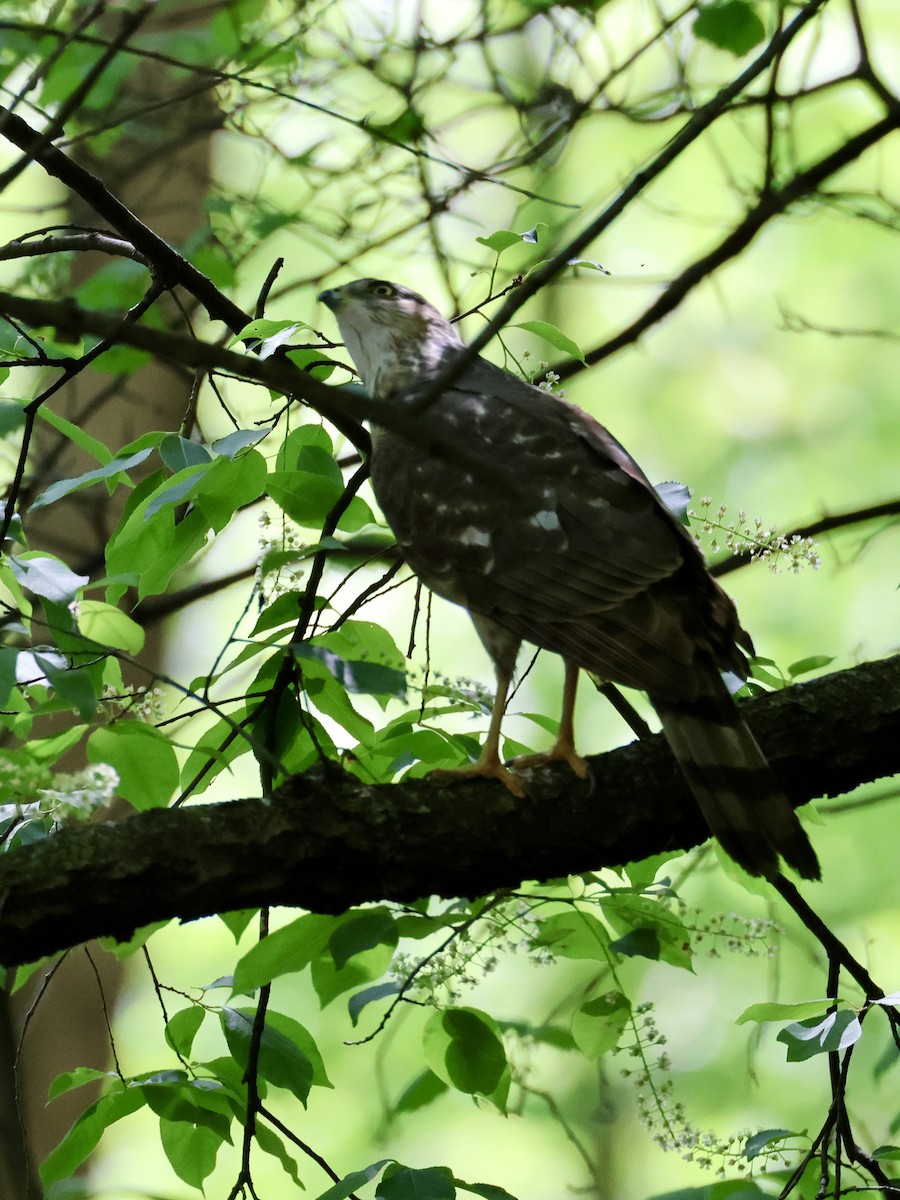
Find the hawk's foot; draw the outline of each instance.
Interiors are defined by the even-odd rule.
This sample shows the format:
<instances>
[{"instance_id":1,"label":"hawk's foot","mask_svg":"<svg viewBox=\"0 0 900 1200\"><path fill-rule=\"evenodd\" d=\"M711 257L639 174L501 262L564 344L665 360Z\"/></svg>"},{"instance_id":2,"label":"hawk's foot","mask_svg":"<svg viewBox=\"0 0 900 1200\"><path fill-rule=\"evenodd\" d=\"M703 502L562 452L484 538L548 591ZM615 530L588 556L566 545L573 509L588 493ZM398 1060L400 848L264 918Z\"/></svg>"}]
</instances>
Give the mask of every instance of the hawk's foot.
<instances>
[{"instance_id":1,"label":"hawk's foot","mask_svg":"<svg viewBox=\"0 0 900 1200\"><path fill-rule=\"evenodd\" d=\"M580 779L587 780L590 776L589 766L586 760L576 752L573 742L567 738L560 738L550 749L544 752L519 757L513 760L511 765L518 769L535 767L557 762L565 762Z\"/></svg>"},{"instance_id":2,"label":"hawk's foot","mask_svg":"<svg viewBox=\"0 0 900 1200\"><path fill-rule=\"evenodd\" d=\"M496 756L485 758L483 754L474 762L458 768L436 769L429 772L427 777L432 780L451 780L455 778L497 778L516 798L523 799L526 795L525 788L520 778L506 767Z\"/></svg>"}]
</instances>

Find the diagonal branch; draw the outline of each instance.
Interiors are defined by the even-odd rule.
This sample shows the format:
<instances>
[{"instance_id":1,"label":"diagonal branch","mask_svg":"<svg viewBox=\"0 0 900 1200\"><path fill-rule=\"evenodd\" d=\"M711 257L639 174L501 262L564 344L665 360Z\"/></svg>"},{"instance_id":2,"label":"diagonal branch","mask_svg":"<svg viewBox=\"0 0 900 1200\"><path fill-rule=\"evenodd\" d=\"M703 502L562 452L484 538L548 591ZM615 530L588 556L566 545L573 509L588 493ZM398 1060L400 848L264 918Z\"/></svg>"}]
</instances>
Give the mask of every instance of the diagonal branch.
<instances>
[{"instance_id":1,"label":"diagonal branch","mask_svg":"<svg viewBox=\"0 0 900 1200\"><path fill-rule=\"evenodd\" d=\"M287 781L270 801L256 799L145 812L121 822L74 828L0 858L0 962L10 967L102 934L123 938L147 923L176 918L187 920L225 910L281 904L334 913L368 900L408 901L426 894L483 895L526 878L545 879L639 859L667 849L692 847L708 835L662 737L653 737L593 759L597 795L562 767L531 772L525 801L515 801L502 787L487 781L458 782L446 787L423 780L371 786L328 763ZM900 655L745 702L744 710L792 801L798 803L900 772L900 659Z\"/></svg>"},{"instance_id":2,"label":"diagonal branch","mask_svg":"<svg viewBox=\"0 0 900 1200\"><path fill-rule=\"evenodd\" d=\"M709 252L694 261L669 283L653 303L630 325L608 341L585 354L584 361L589 368L638 340L640 336L680 305L690 292L716 270L742 252L767 223L799 200L814 193L825 180L860 157L866 150L900 127L900 102L895 102L889 112L881 119L845 141L836 149L793 177L783 187L768 190L738 225ZM573 360L554 368L560 380L569 378L585 368L583 364Z\"/></svg>"},{"instance_id":3,"label":"diagonal branch","mask_svg":"<svg viewBox=\"0 0 900 1200\"><path fill-rule=\"evenodd\" d=\"M656 179L726 111L737 97L774 62L782 55L790 43L829 0L807 0L791 23L777 33L743 72L717 92L708 102L697 109L683 126L647 165L634 173L629 181L599 215L540 266L526 276L493 317L467 346L450 360L428 387L414 400L415 411L426 409L472 363L477 355L511 319L530 297L536 294L615 221L652 182Z\"/></svg>"}]
</instances>

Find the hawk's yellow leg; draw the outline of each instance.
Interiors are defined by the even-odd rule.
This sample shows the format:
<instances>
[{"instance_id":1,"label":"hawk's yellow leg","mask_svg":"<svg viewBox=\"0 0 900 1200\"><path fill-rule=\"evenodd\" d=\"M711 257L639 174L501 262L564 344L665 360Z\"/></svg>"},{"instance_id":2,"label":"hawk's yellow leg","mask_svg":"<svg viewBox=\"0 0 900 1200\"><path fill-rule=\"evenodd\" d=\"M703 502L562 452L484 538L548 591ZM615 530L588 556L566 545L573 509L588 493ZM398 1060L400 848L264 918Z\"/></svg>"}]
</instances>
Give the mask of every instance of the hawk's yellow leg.
<instances>
[{"instance_id":1,"label":"hawk's yellow leg","mask_svg":"<svg viewBox=\"0 0 900 1200\"><path fill-rule=\"evenodd\" d=\"M545 752L520 757L514 760L512 765L517 768L530 767L556 762L566 762L580 779L588 779L589 769L586 760L576 752L574 738L574 710L578 681L579 667L568 658L565 663L565 679L562 710L557 738L553 746Z\"/></svg>"},{"instance_id":2,"label":"hawk's yellow leg","mask_svg":"<svg viewBox=\"0 0 900 1200\"><path fill-rule=\"evenodd\" d=\"M474 762L458 768L438 769L429 773L430 778L452 777L461 778L487 777L499 779L513 795L524 799L525 791L522 781L502 763L499 752L501 727L512 673L497 667L497 689L488 732L479 756Z\"/></svg>"}]
</instances>

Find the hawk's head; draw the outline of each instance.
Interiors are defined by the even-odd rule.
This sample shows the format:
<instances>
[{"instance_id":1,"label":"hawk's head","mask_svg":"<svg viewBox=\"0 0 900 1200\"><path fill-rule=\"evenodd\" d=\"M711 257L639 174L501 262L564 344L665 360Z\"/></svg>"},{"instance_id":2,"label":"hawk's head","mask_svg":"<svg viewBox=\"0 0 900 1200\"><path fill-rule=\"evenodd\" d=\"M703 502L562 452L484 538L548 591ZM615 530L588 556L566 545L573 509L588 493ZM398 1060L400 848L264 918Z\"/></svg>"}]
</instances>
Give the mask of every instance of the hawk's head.
<instances>
[{"instance_id":1,"label":"hawk's head","mask_svg":"<svg viewBox=\"0 0 900 1200\"><path fill-rule=\"evenodd\" d=\"M420 295L405 286L378 279L366 278L324 291L318 297L335 315L341 334L366 389L375 398L386 398L436 375L445 359L461 347L462 343L454 327Z\"/></svg>"}]
</instances>

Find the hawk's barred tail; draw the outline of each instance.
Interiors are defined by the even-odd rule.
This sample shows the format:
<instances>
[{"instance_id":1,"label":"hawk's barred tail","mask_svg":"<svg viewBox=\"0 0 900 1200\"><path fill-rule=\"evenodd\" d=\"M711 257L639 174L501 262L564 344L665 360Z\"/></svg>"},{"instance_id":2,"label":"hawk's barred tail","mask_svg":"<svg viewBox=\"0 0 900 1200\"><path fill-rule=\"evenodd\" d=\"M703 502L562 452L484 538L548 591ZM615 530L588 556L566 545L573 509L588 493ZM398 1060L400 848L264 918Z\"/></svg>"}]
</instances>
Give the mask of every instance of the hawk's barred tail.
<instances>
[{"instance_id":1,"label":"hawk's barred tail","mask_svg":"<svg viewBox=\"0 0 900 1200\"><path fill-rule=\"evenodd\" d=\"M707 697L695 704L673 704L654 700L669 744L693 792L710 829L725 851L751 874L772 878L779 873L779 855L804 878L819 879L820 867L814 851L790 803L779 786L760 747L722 684L722 697Z\"/></svg>"}]
</instances>

